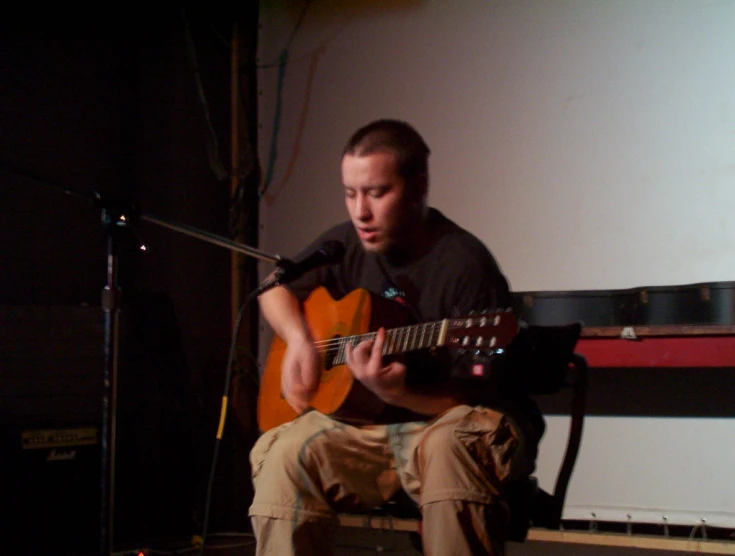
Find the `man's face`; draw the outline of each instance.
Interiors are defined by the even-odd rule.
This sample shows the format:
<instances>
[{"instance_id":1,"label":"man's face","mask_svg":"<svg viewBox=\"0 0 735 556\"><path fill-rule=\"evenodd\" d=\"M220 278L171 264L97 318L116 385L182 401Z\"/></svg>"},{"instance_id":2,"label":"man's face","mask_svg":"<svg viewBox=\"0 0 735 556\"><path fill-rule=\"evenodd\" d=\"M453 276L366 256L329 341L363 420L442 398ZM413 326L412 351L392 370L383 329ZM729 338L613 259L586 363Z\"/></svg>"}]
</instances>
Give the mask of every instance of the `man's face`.
<instances>
[{"instance_id":1,"label":"man's face","mask_svg":"<svg viewBox=\"0 0 735 556\"><path fill-rule=\"evenodd\" d=\"M378 152L362 156L356 156L348 154L343 157L341 167L347 211L363 246L367 251L383 252L392 245L402 242L406 237L406 231L413 217L404 179L396 173L396 155L390 152Z\"/></svg>"}]
</instances>

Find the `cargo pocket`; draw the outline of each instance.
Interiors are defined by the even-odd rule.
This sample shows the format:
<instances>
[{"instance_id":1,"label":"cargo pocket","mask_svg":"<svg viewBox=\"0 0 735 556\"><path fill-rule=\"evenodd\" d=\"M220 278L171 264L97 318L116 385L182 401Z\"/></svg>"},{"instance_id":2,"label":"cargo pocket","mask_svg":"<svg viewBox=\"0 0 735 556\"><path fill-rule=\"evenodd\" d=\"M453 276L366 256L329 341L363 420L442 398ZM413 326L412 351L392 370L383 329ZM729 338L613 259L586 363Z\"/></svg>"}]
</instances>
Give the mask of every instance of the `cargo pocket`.
<instances>
[{"instance_id":1,"label":"cargo pocket","mask_svg":"<svg viewBox=\"0 0 735 556\"><path fill-rule=\"evenodd\" d=\"M252 479L256 478L271 448L276 441L283 430L293 425L293 421L271 429L260 436L255 443L250 453L251 475Z\"/></svg>"},{"instance_id":2,"label":"cargo pocket","mask_svg":"<svg viewBox=\"0 0 735 556\"><path fill-rule=\"evenodd\" d=\"M502 486L514 477L514 465L519 449L519 436L508 417L500 412L485 408L478 407L466 414L456 425L454 429L454 434L457 439L465 448L474 461L486 472L488 480L500 491Z\"/></svg>"}]
</instances>

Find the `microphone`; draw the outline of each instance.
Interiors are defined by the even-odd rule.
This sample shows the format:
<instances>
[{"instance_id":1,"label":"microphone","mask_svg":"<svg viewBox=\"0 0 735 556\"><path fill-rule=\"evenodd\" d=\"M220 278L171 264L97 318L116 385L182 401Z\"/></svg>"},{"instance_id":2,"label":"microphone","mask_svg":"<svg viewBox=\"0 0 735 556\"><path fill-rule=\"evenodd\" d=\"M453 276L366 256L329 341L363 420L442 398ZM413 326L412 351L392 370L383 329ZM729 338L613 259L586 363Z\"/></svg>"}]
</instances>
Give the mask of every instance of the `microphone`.
<instances>
[{"instance_id":1,"label":"microphone","mask_svg":"<svg viewBox=\"0 0 735 556\"><path fill-rule=\"evenodd\" d=\"M340 262L345 253L345 247L340 241L326 241L315 251L298 263L294 263L288 260L282 260L277 263L281 266L275 270L263 280L253 293L253 296L259 296L266 291L275 287L289 283L308 272L318 268Z\"/></svg>"}]
</instances>

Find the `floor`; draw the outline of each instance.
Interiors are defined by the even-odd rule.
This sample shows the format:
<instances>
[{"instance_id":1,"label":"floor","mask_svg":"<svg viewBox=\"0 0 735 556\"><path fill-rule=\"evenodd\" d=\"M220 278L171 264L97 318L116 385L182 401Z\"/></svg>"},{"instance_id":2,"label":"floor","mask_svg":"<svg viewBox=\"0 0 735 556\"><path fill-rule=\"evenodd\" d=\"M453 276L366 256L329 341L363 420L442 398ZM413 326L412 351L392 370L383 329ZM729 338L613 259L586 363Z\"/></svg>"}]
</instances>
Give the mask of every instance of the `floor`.
<instances>
[{"instance_id":1,"label":"floor","mask_svg":"<svg viewBox=\"0 0 735 556\"><path fill-rule=\"evenodd\" d=\"M125 546L116 546L111 556L255 556L255 541L251 533L243 532L210 534L204 547L196 543L198 536L150 540L140 544L130 543ZM676 550L670 549L651 550L582 544L529 540L523 543L507 543L506 556L625 556L641 555L652 556L679 556L704 553L735 554L735 538L729 540L727 550L715 552L693 542ZM407 532L344 526L338 531L334 552L334 556L365 556L371 554L389 554L393 556L419 556L420 552L414 548L411 534ZM90 539L73 535L54 533L44 526L35 529L33 535L19 531L10 536L17 542L0 543L0 556L30 556L43 555L66 556L100 556L100 550ZM573 534L574 530L568 529L569 534ZM658 544L662 539L656 537Z\"/></svg>"},{"instance_id":2,"label":"floor","mask_svg":"<svg viewBox=\"0 0 735 556\"><path fill-rule=\"evenodd\" d=\"M351 528L341 528L335 546L335 556L365 556L369 554L389 554L393 556L417 556L421 553L414 549L409 534L405 533ZM204 550L195 547L187 540L155 546L131 548L125 551L117 551L113 556L175 555L238 556L253 556L255 552L254 540L250 534L223 534L210 537ZM682 556L682 552L663 550L650 550L544 542L528 541L524 543L508 543L506 556L631 556L635 555L658 556Z\"/></svg>"}]
</instances>

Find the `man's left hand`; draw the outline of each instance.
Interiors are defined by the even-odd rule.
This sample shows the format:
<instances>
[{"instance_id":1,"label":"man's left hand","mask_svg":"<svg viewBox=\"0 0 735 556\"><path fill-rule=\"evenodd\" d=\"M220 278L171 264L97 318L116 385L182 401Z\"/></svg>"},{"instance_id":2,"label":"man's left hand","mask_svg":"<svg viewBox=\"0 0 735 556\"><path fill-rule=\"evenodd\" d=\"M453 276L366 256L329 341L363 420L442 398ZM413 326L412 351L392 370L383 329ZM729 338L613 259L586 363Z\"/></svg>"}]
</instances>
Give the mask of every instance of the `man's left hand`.
<instances>
[{"instance_id":1,"label":"man's left hand","mask_svg":"<svg viewBox=\"0 0 735 556\"><path fill-rule=\"evenodd\" d=\"M406 373L407 369L405 365L394 361L385 366L383 361L382 352L385 339L385 330L381 327L377 333L375 339L365 340L353 348L348 342L345 347L346 362L354 377L386 403L401 406L401 400L408 391L406 384Z\"/></svg>"}]
</instances>

